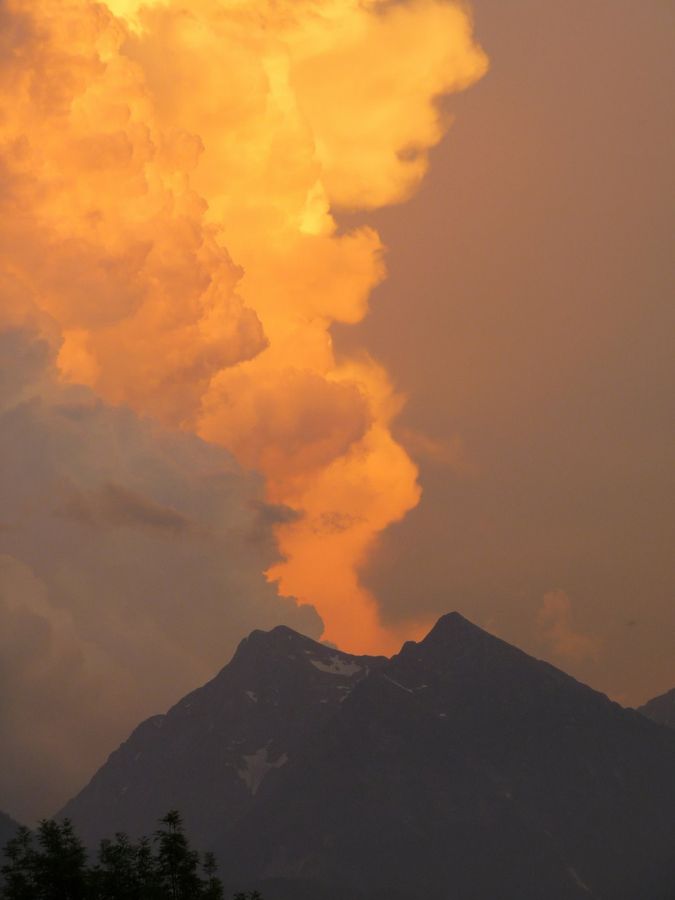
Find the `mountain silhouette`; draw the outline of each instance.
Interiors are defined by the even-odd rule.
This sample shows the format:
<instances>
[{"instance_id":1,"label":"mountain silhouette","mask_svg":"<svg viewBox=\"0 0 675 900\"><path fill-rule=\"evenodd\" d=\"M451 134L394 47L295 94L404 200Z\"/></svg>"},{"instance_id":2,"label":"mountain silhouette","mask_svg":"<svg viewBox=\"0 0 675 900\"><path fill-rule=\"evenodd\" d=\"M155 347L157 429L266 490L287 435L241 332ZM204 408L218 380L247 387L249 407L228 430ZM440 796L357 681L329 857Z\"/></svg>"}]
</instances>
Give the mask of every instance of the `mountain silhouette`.
<instances>
[{"instance_id":1,"label":"mountain silhouette","mask_svg":"<svg viewBox=\"0 0 675 900\"><path fill-rule=\"evenodd\" d=\"M186 696L167 713L145 720L109 759L80 794L66 805L58 817L70 817L87 843L92 846L102 838L121 830L137 837L154 831L158 819L171 807L181 810L195 843L208 849L228 825L237 821L254 803L262 783L280 769L308 736L327 721L354 685L372 669L387 661L384 657L355 656L324 646L281 625L269 632L255 631L241 642L231 662L211 681Z\"/></svg>"},{"instance_id":2,"label":"mountain silhouette","mask_svg":"<svg viewBox=\"0 0 675 900\"><path fill-rule=\"evenodd\" d=\"M639 712L656 722L671 728L675 728L675 688L665 693L654 698L639 708Z\"/></svg>"},{"instance_id":3,"label":"mountain silhouette","mask_svg":"<svg viewBox=\"0 0 675 900\"><path fill-rule=\"evenodd\" d=\"M142 724L64 811L90 841L120 828L135 832L152 830L151 818L173 804L184 810L189 831L218 853L225 873L262 889L267 900L495 900L578 900L671 900L675 895L675 734L480 629L455 612L442 617L423 641L406 643L393 659L355 657L323 646L284 628L255 633L241 644L231 663L210 683L186 697L167 714Z\"/></svg>"},{"instance_id":4,"label":"mountain silhouette","mask_svg":"<svg viewBox=\"0 0 675 900\"><path fill-rule=\"evenodd\" d=\"M0 850L1 851L9 840L14 837L19 827L19 824L6 814L0 811ZM2 855L0 851L0 859L1 859Z\"/></svg>"}]
</instances>

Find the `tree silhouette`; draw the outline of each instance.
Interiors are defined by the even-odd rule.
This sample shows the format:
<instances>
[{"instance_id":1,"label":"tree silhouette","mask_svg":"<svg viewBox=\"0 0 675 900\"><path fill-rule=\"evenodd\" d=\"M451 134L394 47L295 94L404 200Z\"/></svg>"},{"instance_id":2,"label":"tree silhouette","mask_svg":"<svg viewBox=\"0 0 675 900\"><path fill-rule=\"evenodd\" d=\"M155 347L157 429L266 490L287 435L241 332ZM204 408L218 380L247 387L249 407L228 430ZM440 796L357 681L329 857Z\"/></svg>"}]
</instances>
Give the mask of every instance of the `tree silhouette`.
<instances>
[{"instance_id":1,"label":"tree silhouette","mask_svg":"<svg viewBox=\"0 0 675 900\"><path fill-rule=\"evenodd\" d=\"M0 900L223 900L223 886L217 875L216 859L212 853L206 853L200 865L200 855L191 849L183 829L182 819L176 810L171 810L161 821L152 841L143 838L135 844L125 833L117 833L114 839L103 840L100 845L96 864L87 868L86 850L67 819L62 824L49 819L41 822L35 834L23 826L5 848L5 862L0 869L5 885L0 885ZM263 900L258 892L236 894L236 900Z\"/></svg>"},{"instance_id":2,"label":"tree silhouette","mask_svg":"<svg viewBox=\"0 0 675 900\"><path fill-rule=\"evenodd\" d=\"M139 897L143 900L162 900L163 896L157 862L153 854L152 844L148 838L142 837L137 845L136 850L136 868L139 891Z\"/></svg>"},{"instance_id":3,"label":"tree silhouette","mask_svg":"<svg viewBox=\"0 0 675 900\"><path fill-rule=\"evenodd\" d=\"M217 875L217 865L215 855L211 852L206 852L204 859L203 867L206 879L202 896L206 900L223 900L223 887L221 882Z\"/></svg>"},{"instance_id":4,"label":"tree silhouette","mask_svg":"<svg viewBox=\"0 0 675 900\"><path fill-rule=\"evenodd\" d=\"M37 856L38 862L38 884L41 900L83 900L86 896L86 869L87 855L83 844L75 834L70 821L66 819L60 824L51 820L43 820L38 827L37 838L40 849Z\"/></svg>"},{"instance_id":5,"label":"tree silhouette","mask_svg":"<svg viewBox=\"0 0 675 900\"><path fill-rule=\"evenodd\" d=\"M150 843L145 837L137 844L132 843L125 833L117 833L114 841L103 840L100 845L97 865L89 871L87 900L162 900L166 895L161 887L156 860L153 855Z\"/></svg>"},{"instance_id":6,"label":"tree silhouette","mask_svg":"<svg viewBox=\"0 0 675 900\"><path fill-rule=\"evenodd\" d=\"M86 850L74 832L68 819L61 823L50 820L42 820L36 834L37 848L34 844L34 837L28 829L20 828L15 838L9 842L5 851L6 862L2 869L5 880L3 896L6 900L87 900Z\"/></svg>"},{"instance_id":7,"label":"tree silhouette","mask_svg":"<svg viewBox=\"0 0 675 900\"><path fill-rule=\"evenodd\" d=\"M138 881L136 865L136 849L125 834L118 833L114 841L106 840L101 842L98 856L99 860L98 864L91 873L90 886L97 896L103 900L114 898L118 900L136 900L138 893Z\"/></svg>"},{"instance_id":8,"label":"tree silhouette","mask_svg":"<svg viewBox=\"0 0 675 900\"><path fill-rule=\"evenodd\" d=\"M6 861L1 870L5 881L3 896L9 900L33 900L36 890L35 877L35 855L32 844L32 835L29 829L21 826L15 837L8 842L4 851Z\"/></svg>"},{"instance_id":9,"label":"tree silhouette","mask_svg":"<svg viewBox=\"0 0 675 900\"><path fill-rule=\"evenodd\" d=\"M160 821L165 827L158 830L155 835L158 848L158 867L163 886L168 892L169 900L192 900L201 894L202 883L198 873L199 863L199 855L190 849L183 830L182 819L177 810L172 810Z\"/></svg>"}]
</instances>

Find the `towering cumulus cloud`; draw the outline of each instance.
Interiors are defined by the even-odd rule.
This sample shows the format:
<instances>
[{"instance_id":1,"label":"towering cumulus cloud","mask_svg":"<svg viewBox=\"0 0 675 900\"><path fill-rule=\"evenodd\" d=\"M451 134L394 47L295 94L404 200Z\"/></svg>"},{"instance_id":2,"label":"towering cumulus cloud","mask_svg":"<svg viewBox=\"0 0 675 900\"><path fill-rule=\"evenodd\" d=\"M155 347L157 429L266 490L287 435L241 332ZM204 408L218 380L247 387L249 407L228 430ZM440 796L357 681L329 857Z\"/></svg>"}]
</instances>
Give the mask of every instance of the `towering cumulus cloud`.
<instances>
[{"instance_id":1,"label":"towering cumulus cloud","mask_svg":"<svg viewBox=\"0 0 675 900\"><path fill-rule=\"evenodd\" d=\"M406 199L425 173L427 152L444 130L433 102L438 95L466 87L485 71L485 57L472 41L471 24L463 7L439 0L165 0L142 5L132 0L3 0L0 6L0 263L7 281L1 314L11 322L18 316L13 297L57 331L62 341L58 364L62 379L87 385L108 403L124 404L171 427L186 430L230 449L242 465L264 473L268 501L293 507L298 515L275 526L283 561L269 571L282 593L316 606L326 626L325 636L356 650L387 650L397 640L380 625L375 601L358 582L358 568L379 532L418 502L416 468L388 430L401 402L383 369L369 358L337 359L331 345L331 323L357 323L366 313L369 293L384 274L378 235L367 227L342 233L332 217L338 209L365 210Z\"/></svg>"}]
</instances>

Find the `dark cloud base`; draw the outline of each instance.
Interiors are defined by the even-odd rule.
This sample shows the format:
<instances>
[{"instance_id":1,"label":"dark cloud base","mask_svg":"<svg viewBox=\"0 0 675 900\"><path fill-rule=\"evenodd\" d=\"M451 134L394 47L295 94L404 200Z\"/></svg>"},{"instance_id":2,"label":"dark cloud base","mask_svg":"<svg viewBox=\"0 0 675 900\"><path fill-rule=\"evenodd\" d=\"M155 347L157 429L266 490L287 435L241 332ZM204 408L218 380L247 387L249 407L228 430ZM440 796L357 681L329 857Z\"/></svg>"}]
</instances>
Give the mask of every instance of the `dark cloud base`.
<instances>
[{"instance_id":1,"label":"dark cloud base","mask_svg":"<svg viewBox=\"0 0 675 900\"><path fill-rule=\"evenodd\" d=\"M253 629L286 623L316 637L322 626L314 610L279 598L262 573L276 558L272 526L291 513L264 503L261 479L243 472L226 452L188 435L166 431L124 409L104 405L86 389L58 384L53 366L54 352L47 340L29 329L0 332L0 650L0 791L4 807L24 821L51 812L80 786L141 718L162 711L181 694L206 680L226 662L240 638Z\"/></svg>"}]
</instances>

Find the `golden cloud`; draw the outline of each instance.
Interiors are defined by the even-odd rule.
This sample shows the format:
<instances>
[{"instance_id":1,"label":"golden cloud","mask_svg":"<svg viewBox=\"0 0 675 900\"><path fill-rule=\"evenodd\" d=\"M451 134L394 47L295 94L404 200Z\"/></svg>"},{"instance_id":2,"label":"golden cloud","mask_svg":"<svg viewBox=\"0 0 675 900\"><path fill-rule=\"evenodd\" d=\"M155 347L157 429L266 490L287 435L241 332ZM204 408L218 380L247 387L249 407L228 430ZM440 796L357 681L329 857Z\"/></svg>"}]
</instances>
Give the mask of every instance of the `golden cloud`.
<instances>
[{"instance_id":1,"label":"golden cloud","mask_svg":"<svg viewBox=\"0 0 675 900\"><path fill-rule=\"evenodd\" d=\"M369 209L407 199L425 173L428 149L439 141L446 126L434 104L438 95L466 87L485 73L487 59L472 39L470 18L461 4L427 0L394 4L372 0L203 0L138 3L127 0L6 0L3 15L3 62L0 68L0 267L61 334L61 377L92 386L103 398L224 445L266 476L270 502L293 505L303 515L276 525L284 561L270 572L283 593L314 604L324 618L327 638L362 650L389 649L399 640L380 625L375 599L359 584L358 570L379 532L419 502L416 467L388 430L401 404L385 371L370 359L337 360L329 331L333 322L358 323L367 312L369 293L384 275L380 237L369 227L340 232L332 215L338 208ZM341 521L340 529L320 528L321 521Z\"/></svg>"}]
</instances>

